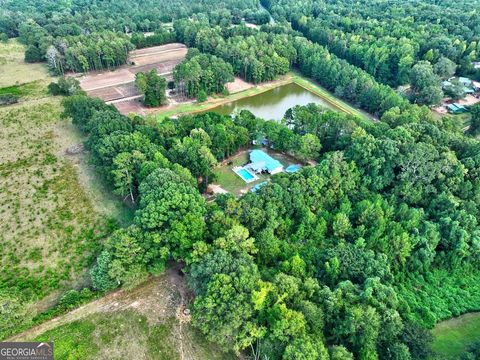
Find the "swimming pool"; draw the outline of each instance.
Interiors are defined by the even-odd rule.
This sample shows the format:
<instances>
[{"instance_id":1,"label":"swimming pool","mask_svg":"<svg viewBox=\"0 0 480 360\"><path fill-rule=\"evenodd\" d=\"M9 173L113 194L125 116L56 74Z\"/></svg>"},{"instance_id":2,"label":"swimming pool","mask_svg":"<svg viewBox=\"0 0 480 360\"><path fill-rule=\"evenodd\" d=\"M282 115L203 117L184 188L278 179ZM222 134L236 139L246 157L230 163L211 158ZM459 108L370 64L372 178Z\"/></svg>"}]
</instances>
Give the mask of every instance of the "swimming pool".
<instances>
[{"instance_id":1,"label":"swimming pool","mask_svg":"<svg viewBox=\"0 0 480 360\"><path fill-rule=\"evenodd\" d=\"M255 178L250 172L245 169L242 169L238 171L238 173L244 180L248 182L249 181Z\"/></svg>"},{"instance_id":2,"label":"swimming pool","mask_svg":"<svg viewBox=\"0 0 480 360\"><path fill-rule=\"evenodd\" d=\"M249 183L258 179L259 178L247 169L242 167L237 167L239 168L234 168L233 171L238 175L247 183Z\"/></svg>"},{"instance_id":3,"label":"swimming pool","mask_svg":"<svg viewBox=\"0 0 480 360\"><path fill-rule=\"evenodd\" d=\"M296 172L301 169L302 166L299 164L293 164L289 166L284 170L288 173L292 173Z\"/></svg>"}]
</instances>

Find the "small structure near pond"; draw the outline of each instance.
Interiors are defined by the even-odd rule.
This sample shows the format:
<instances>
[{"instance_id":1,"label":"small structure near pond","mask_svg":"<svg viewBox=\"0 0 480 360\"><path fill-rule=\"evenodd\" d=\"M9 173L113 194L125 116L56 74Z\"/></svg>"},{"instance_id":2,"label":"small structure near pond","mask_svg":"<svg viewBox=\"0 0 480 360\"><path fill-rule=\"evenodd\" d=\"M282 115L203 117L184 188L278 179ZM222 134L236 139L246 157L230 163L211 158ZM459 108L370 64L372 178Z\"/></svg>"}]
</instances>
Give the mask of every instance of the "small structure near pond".
<instances>
[{"instance_id":1,"label":"small structure near pond","mask_svg":"<svg viewBox=\"0 0 480 360\"><path fill-rule=\"evenodd\" d=\"M232 169L235 173L243 179L246 183L250 183L255 181L259 179L258 174L267 173L273 175L284 171L283 165L277 160L273 158L268 154L261 150L256 150L251 151L249 155L250 163L242 166L238 166Z\"/></svg>"}]
</instances>

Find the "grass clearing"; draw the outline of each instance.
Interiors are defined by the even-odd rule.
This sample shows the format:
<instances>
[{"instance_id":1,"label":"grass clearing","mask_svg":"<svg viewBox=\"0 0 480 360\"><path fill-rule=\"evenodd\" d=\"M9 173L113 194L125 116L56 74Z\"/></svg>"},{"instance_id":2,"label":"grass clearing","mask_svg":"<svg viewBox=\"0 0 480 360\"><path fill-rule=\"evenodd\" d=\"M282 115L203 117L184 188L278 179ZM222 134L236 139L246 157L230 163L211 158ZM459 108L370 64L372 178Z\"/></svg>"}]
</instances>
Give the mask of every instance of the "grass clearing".
<instances>
[{"instance_id":1,"label":"grass clearing","mask_svg":"<svg viewBox=\"0 0 480 360\"><path fill-rule=\"evenodd\" d=\"M0 289L17 290L24 301L36 301L73 280L81 278L87 265L91 262L100 240L110 231L106 217L94 211L91 201L78 181L75 167L64 155L64 149L59 142L57 129L61 110L59 98L46 98L14 106L0 108L0 123L2 127L0 138L0 213L3 219L0 226L0 250L1 254L0 267Z\"/></svg>"},{"instance_id":2,"label":"grass clearing","mask_svg":"<svg viewBox=\"0 0 480 360\"><path fill-rule=\"evenodd\" d=\"M102 192L101 183L93 179L93 171L88 163L85 155L67 156L65 152L66 148L83 140L71 130L69 120L60 120L61 98L49 96L45 87L49 79L13 87L25 95L20 103L0 108L0 123L2 130L0 137L0 214L3 220L0 224L0 293L18 300L25 309L26 316L20 318L7 329L0 328L0 339L28 325L34 316L52 307L66 289L88 285L89 279L87 269L93 261L104 237L111 233L113 225L112 217L124 223L129 216L117 198L103 195L111 192Z\"/></svg>"},{"instance_id":3,"label":"grass clearing","mask_svg":"<svg viewBox=\"0 0 480 360\"><path fill-rule=\"evenodd\" d=\"M48 91L46 86L48 81L42 80L38 80L31 83L24 84L20 85L16 85L0 88L0 95L4 95L9 94L16 95L24 99L30 99L48 96Z\"/></svg>"},{"instance_id":4,"label":"grass clearing","mask_svg":"<svg viewBox=\"0 0 480 360\"><path fill-rule=\"evenodd\" d=\"M174 266L158 277L153 277L143 284L131 291L119 290L108 294L104 297L86 304L77 309L42 324L10 339L10 341L53 341L55 359L156 359L175 360L179 359L192 360L228 360L237 358L232 354L222 352L217 345L209 342L195 329L190 324L190 316L183 316L183 309L188 306L192 298L181 275L178 266Z\"/></svg>"},{"instance_id":5,"label":"grass clearing","mask_svg":"<svg viewBox=\"0 0 480 360\"><path fill-rule=\"evenodd\" d=\"M194 350L193 357L182 355L182 347L178 346L177 329L178 325L175 318L169 318L164 323L156 324L150 324L146 316L140 314L134 310L125 310L109 314L98 313L89 316L84 319L75 321L46 332L35 339L35 341L54 341L54 358L59 360L76 359L86 360L91 359L107 360L114 359L158 359L167 360L196 359L200 360L231 359L232 355L222 353L213 345L205 341L202 335L189 325L183 325L183 341L188 341Z\"/></svg>"},{"instance_id":6,"label":"grass clearing","mask_svg":"<svg viewBox=\"0 0 480 360\"><path fill-rule=\"evenodd\" d=\"M480 312L475 313L470 313L438 323L432 331L434 336L433 349L435 353L446 359L460 359L461 354L465 352L468 346L475 342L480 341Z\"/></svg>"},{"instance_id":7,"label":"grass clearing","mask_svg":"<svg viewBox=\"0 0 480 360\"><path fill-rule=\"evenodd\" d=\"M20 85L31 82L41 80L45 80L50 78L46 65L42 63L29 64L24 62L25 45L19 43L17 39L10 39L7 43L0 42L0 88L8 87L16 85Z\"/></svg>"}]
</instances>

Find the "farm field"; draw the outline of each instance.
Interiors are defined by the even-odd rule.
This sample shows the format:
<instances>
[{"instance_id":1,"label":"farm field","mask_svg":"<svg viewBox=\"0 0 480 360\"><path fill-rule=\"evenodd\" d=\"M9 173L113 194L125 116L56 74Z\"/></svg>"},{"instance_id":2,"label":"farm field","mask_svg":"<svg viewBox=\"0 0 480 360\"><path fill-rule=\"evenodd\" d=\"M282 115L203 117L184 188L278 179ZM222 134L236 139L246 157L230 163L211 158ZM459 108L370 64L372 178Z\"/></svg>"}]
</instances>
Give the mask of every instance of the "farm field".
<instances>
[{"instance_id":1,"label":"farm field","mask_svg":"<svg viewBox=\"0 0 480 360\"><path fill-rule=\"evenodd\" d=\"M480 313L469 313L464 315L441 322L433 330L434 340L432 348L437 355L449 360L458 359L470 344L480 341Z\"/></svg>"},{"instance_id":2,"label":"farm field","mask_svg":"<svg viewBox=\"0 0 480 360\"><path fill-rule=\"evenodd\" d=\"M175 359L222 360L235 359L233 355L224 353L216 346L206 341L202 335L190 326L190 319L188 315L184 315L183 310L191 298L182 276L178 273L178 267L173 267L161 276L157 277L129 292L123 290L115 292L64 315L40 325L11 339L17 341L26 340L55 341L55 359L106 359L119 358L152 359Z\"/></svg>"},{"instance_id":3,"label":"farm field","mask_svg":"<svg viewBox=\"0 0 480 360\"><path fill-rule=\"evenodd\" d=\"M79 78L80 84L83 90L87 92L90 96L98 97L107 102L112 103L124 114L131 112L144 113L145 109L138 100L140 96L134 85L135 75L139 72L145 72L155 68L158 74L170 79L174 67L183 60L187 52L186 45L175 43L136 50L129 53L129 62L133 65L123 66L113 71L93 72L86 74Z\"/></svg>"}]
</instances>

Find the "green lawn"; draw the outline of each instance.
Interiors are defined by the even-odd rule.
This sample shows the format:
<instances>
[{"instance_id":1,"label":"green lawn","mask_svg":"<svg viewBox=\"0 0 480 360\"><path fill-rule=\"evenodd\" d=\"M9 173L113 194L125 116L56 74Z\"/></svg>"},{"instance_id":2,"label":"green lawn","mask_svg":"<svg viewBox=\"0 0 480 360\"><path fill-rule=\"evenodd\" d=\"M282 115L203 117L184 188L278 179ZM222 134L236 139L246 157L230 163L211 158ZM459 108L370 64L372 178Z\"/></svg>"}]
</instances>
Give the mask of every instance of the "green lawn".
<instances>
[{"instance_id":1,"label":"green lawn","mask_svg":"<svg viewBox=\"0 0 480 360\"><path fill-rule=\"evenodd\" d=\"M46 86L46 82L42 80L38 80L30 83L20 85L16 85L0 88L0 95L10 94L15 95L22 97L40 97L49 95Z\"/></svg>"},{"instance_id":2,"label":"green lawn","mask_svg":"<svg viewBox=\"0 0 480 360\"><path fill-rule=\"evenodd\" d=\"M438 324L433 330L434 342L432 347L435 353L447 359L458 359L462 353L466 350L468 346L477 341L480 341L480 312L463 315L459 317L444 321Z\"/></svg>"},{"instance_id":3,"label":"green lawn","mask_svg":"<svg viewBox=\"0 0 480 360\"><path fill-rule=\"evenodd\" d=\"M241 166L248 162L248 152L244 152L230 159L232 163L231 165L225 165L217 167L214 171L215 178L214 183L220 185L224 189L236 195L240 195L243 190L247 190L253 186L257 183L265 180L258 180L249 184L248 184L237 175L232 169L237 166Z\"/></svg>"}]
</instances>

